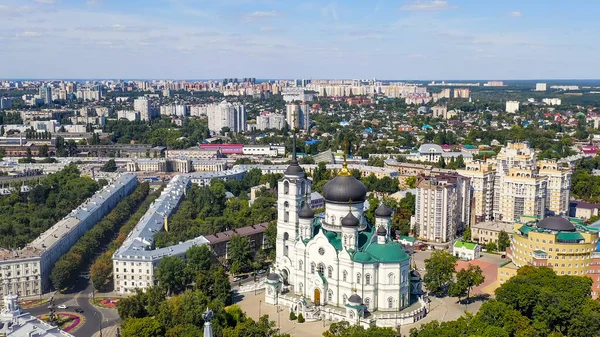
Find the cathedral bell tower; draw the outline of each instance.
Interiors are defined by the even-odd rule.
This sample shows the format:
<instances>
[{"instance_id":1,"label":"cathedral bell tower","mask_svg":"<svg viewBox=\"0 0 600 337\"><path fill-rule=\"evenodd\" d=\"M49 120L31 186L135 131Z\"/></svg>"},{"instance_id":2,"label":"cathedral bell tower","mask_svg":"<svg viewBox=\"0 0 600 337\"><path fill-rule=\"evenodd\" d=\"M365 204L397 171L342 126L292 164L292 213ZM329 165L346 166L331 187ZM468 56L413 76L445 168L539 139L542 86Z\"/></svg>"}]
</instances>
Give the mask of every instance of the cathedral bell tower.
<instances>
[{"instance_id":1,"label":"cathedral bell tower","mask_svg":"<svg viewBox=\"0 0 600 337\"><path fill-rule=\"evenodd\" d=\"M311 194L311 182L307 179L304 171L300 166L297 160L296 151L296 134L294 131L293 138L293 147L291 163L285 171L283 178L278 181L278 200L277 205L278 209L276 254L278 263L284 257L289 256L295 242L301 236L299 225L299 212L305 204L311 202L304 197Z\"/></svg>"}]
</instances>

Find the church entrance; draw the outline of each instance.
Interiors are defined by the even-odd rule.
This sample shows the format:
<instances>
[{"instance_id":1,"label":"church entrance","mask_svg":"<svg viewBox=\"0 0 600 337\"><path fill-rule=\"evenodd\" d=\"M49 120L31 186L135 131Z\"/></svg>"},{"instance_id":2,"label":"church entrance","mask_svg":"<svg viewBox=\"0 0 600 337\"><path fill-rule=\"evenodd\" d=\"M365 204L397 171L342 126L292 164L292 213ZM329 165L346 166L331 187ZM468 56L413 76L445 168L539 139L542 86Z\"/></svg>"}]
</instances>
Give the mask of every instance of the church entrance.
<instances>
[{"instance_id":1,"label":"church entrance","mask_svg":"<svg viewBox=\"0 0 600 337\"><path fill-rule=\"evenodd\" d=\"M314 293L314 301L315 305L320 305L320 292L319 288L315 288Z\"/></svg>"}]
</instances>

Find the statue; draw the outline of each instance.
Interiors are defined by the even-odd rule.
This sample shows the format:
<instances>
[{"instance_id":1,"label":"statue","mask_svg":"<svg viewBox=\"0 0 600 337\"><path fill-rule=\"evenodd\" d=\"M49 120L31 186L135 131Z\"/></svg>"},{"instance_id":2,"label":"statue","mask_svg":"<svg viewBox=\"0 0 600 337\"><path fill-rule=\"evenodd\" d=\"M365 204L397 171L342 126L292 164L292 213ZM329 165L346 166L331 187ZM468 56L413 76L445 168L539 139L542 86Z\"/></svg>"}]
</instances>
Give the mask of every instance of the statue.
<instances>
[{"instance_id":1,"label":"statue","mask_svg":"<svg viewBox=\"0 0 600 337\"><path fill-rule=\"evenodd\" d=\"M207 308L203 315L204 323L204 337L213 337L212 326L210 322L211 321L213 317L213 313L211 310Z\"/></svg>"}]
</instances>

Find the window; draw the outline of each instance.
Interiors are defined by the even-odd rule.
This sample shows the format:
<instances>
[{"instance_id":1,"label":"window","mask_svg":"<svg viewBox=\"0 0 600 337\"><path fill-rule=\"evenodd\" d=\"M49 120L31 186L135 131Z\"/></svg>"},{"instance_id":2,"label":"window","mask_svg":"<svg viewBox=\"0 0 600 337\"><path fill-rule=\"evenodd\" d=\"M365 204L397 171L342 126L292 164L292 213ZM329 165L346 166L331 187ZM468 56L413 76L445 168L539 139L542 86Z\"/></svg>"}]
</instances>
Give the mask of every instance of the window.
<instances>
[{"instance_id":1,"label":"window","mask_svg":"<svg viewBox=\"0 0 600 337\"><path fill-rule=\"evenodd\" d=\"M289 183L290 182L286 181L284 183L284 194L289 194Z\"/></svg>"},{"instance_id":2,"label":"window","mask_svg":"<svg viewBox=\"0 0 600 337\"><path fill-rule=\"evenodd\" d=\"M298 263L299 269L299 270L303 270L303 261L301 260L300 259Z\"/></svg>"},{"instance_id":3,"label":"window","mask_svg":"<svg viewBox=\"0 0 600 337\"><path fill-rule=\"evenodd\" d=\"M285 232L283 237L284 241L285 241L289 239L289 234L286 232Z\"/></svg>"},{"instance_id":4,"label":"window","mask_svg":"<svg viewBox=\"0 0 600 337\"><path fill-rule=\"evenodd\" d=\"M347 281L347 275L348 275L347 271L344 270L343 273L343 280L344 282Z\"/></svg>"},{"instance_id":5,"label":"window","mask_svg":"<svg viewBox=\"0 0 600 337\"><path fill-rule=\"evenodd\" d=\"M323 263L319 263L318 268L318 273L323 276L324 275L325 267Z\"/></svg>"},{"instance_id":6,"label":"window","mask_svg":"<svg viewBox=\"0 0 600 337\"><path fill-rule=\"evenodd\" d=\"M301 193L302 195L306 194L306 182L304 181L302 181L301 186Z\"/></svg>"},{"instance_id":7,"label":"window","mask_svg":"<svg viewBox=\"0 0 600 337\"><path fill-rule=\"evenodd\" d=\"M370 274L366 274L365 277L365 281L366 285L370 285L371 281L371 276Z\"/></svg>"},{"instance_id":8,"label":"window","mask_svg":"<svg viewBox=\"0 0 600 337\"><path fill-rule=\"evenodd\" d=\"M395 278L393 273L389 273L391 274L388 274L388 281L389 285L393 285L394 284L394 280Z\"/></svg>"},{"instance_id":9,"label":"window","mask_svg":"<svg viewBox=\"0 0 600 337\"><path fill-rule=\"evenodd\" d=\"M366 298L364 302L366 308L369 309L370 305L370 299L368 298Z\"/></svg>"},{"instance_id":10,"label":"window","mask_svg":"<svg viewBox=\"0 0 600 337\"><path fill-rule=\"evenodd\" d=\"M328 302L332 302L333 295L333 291L331 290L329 290L328 293L327 298Z\"/></svg>"},{"instance_id":11,"label":"window","mask_svg":"<svg viewBox=\"0 0 600 337\"><path fill-rule=\"evenodd\" d=\"M333 274L333 267L329 266L328 269L328 278L332 278Z\"/></svg>"},{"instance_id":12,"label":"window","mask_svg":"<svg viewBox=\"0 0 600 337\"><path fill-rule=\"evenodd\" d=\"M315 263L313 263L315 262L311 263L311 274L314 274L315 272Z\"/></svg>"},{"instance_id":13,"label":"window","mask_svg":"<svg viewBox=\"0 0 600 337\"><path fill-rule=\"evenodd\" d=\"M343 295L343 304L346 304L347 302L347 295Z\"/></svg>"},{"instance_id":14,"label":"window","mask_svg":"<svg viewBox=\"0 0 600 337\"><path fill-rule=\"evenodd\" d=\"M357 273L356 280L357 283L360 284L361 284L361 274L359 273Z\"/></svg>"},{"instance_id":15,"label":"window","mask_svg":"<svg viewBox=\"0 0 600 337\"><path fill-rule=\"evenodd\" d=\"M393 307L393 301L394 301L392 297L389 297L388 300L388 309L392 309Z\"/></svg>"},{"instance_id":16,"label":"window","mask_svg":"<svg viewBox=\"0 0 600 337\"><path fill-rule=\"evenodd\" d=\"M299 292L302 293L303 293L303 283L299 283Z\"/></svg>"}]
</instances>

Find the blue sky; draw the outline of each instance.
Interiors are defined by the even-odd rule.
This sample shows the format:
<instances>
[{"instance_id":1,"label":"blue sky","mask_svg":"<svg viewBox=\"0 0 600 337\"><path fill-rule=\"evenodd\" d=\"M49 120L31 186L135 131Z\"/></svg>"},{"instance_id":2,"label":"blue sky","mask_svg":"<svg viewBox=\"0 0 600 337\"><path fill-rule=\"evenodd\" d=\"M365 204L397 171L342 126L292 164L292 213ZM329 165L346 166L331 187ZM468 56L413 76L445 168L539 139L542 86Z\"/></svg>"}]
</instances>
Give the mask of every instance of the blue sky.
<instances>
[{"instance_id":1,"label":"blue sky","mask_svg":"<svg viewBox=\"0 0 600 337\"><path fill-rule=\"evenodd\" d=\"M432 1L394 0L71 0L0 0L0 78L147 78L198 79L232 77L279 78L365 78L426 80L433 79L517 79L600 78L600 46L598 42L600 3L594 0L501 0L436 0Z\"/></svg>"}]
</instances>

